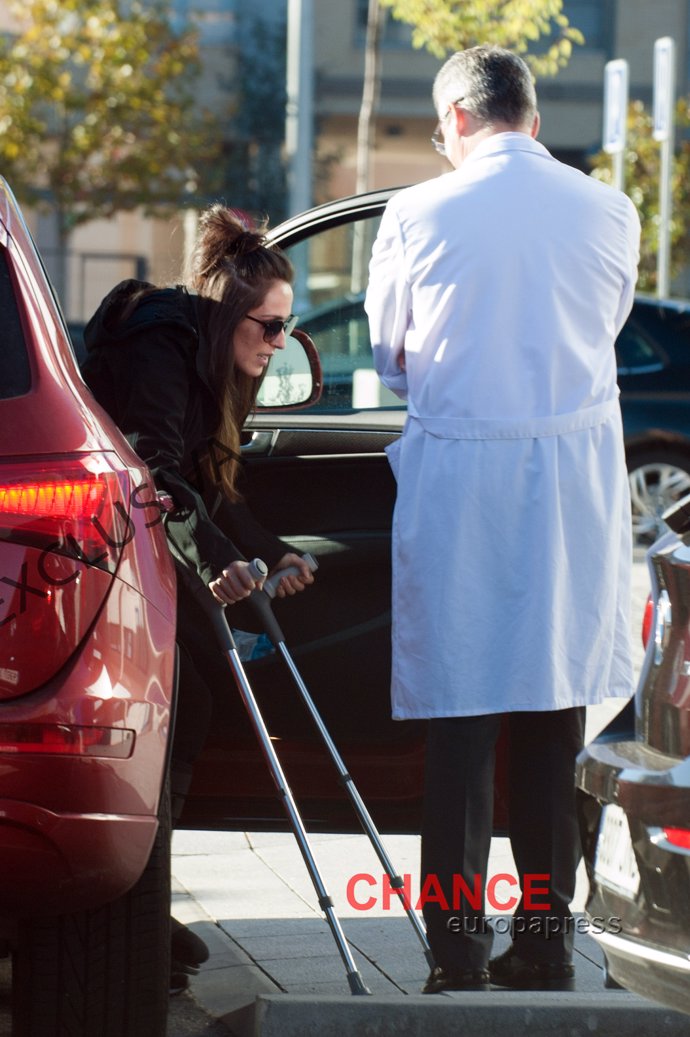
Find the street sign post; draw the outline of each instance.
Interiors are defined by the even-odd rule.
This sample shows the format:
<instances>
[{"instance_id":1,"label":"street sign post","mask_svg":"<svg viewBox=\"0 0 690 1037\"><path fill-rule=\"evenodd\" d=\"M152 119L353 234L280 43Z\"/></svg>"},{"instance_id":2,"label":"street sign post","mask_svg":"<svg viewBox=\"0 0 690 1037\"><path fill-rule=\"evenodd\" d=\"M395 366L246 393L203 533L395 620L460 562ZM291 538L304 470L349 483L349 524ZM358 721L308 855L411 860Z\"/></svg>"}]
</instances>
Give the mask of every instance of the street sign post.
<instances>
[{"instance_id":1,"label":"street sign post","mask_svg":"<svg viewBox=\"0 0 690 1037\"><path fill-rule=\"evenodd\" d=\"M624 186L624 162L627 126L628 93L629 73L627 60L619 59L608 61L605 67L604 92L603 149L613 157L613 185L622 190Z\"/></svg>"},{"instance_id":2,"label":"street sign post","mask_svg":"<svg viewBox=\"0 0 690 1037\"><path fill-rule=\"evenodd\" d=\"M656 39L654 47L654 112L653 135L660 145L659 204L659 222L657 268L657 297L662 298L669 294L670 262L670 228L672 204L671 182L674 139L675 77L675 44L671 36Z\"/></svg>"}]
</instances>

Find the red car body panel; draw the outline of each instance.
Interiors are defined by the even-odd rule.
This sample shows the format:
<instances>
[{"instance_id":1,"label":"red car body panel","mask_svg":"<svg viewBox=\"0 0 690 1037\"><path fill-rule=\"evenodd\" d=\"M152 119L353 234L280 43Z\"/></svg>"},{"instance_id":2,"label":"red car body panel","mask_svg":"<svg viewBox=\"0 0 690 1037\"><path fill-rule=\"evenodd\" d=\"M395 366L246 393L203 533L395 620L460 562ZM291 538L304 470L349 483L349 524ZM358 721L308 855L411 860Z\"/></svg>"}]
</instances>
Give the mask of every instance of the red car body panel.
<instances>
[{"instance_id":1,"label":"red car body panel","mask_svg":"<svg viewBox=\"0 0 690 1037\"><path fill-rule=\"evenodd\" d=\"M167 759L175 668L175 578L150 475L109 418L94 402L79 375L63 320L27 230L6 185L0 181L0 246L16 299L31 371L30 391L8 398L0 391L0 913L6 928L13 917L48 911L62 913L93 906L119 896L132 886L145 867L156 831L158 805ZM77 472L83 472L87 483L109 491L107 521L98 525L86 506L76 525L72 512L54 519L21 514L23 495L39 492L43 479L54 493L62 478L72 490Z\"/></svg>"}]
</instances>

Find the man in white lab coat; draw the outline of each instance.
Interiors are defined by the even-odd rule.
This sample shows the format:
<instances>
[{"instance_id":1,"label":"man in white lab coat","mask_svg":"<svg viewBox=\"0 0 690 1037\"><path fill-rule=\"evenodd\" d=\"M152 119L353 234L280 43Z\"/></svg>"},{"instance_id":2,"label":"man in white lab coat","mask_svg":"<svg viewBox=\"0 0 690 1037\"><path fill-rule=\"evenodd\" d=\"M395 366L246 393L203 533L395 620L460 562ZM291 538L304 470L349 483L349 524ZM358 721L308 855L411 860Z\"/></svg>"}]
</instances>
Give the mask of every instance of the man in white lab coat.
<instances>
[{"instance_id":1,"label":"man in white lab coat","mask_svg":"<svg viewBox=\"0 0 690 1037\"><path fill-rule=\"evenodd\" d=\"M372 256L366 303L376 366L383 383L408 401L407 426L389 456L399 484L393 531L393 717L428 718L427 770L422 838L422 898L435 963L424 990L489 989L489 983L525 989L570 989L573 982L573 920L570 910L580 849L574 806L574 762L582 745L585 707L609 696L633 693L628 620L631 549L630 512L613 343L632 306L639 246L639 219L627 196L557 161L536 140L539 124L532 78L522 58L484 45L453 55L436 77L433 94L439 122L435 138L455 169L431 181L398 192L386 207ZM492 932L476 899L475 875L485 882L492 827L494 746L503 715L510 729L509 833L523 895L514 912L511 949L489 962Z\"/></svg>"}]
</instances>

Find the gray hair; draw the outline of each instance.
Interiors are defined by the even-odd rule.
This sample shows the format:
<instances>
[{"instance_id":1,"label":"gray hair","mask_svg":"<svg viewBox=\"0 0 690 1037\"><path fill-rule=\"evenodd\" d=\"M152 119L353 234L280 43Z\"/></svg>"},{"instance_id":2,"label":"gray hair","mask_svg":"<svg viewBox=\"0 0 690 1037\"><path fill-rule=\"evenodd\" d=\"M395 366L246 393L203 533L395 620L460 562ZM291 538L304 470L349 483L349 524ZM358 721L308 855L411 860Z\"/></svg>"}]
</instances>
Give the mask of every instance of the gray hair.
<instances>
[{"instance_id":1,"label":"gray hair","mask_svg":"<svg viewBox=\"0 0 690 1037\"><path fill-rule=\"evenodd\" d=\"M441 117L450 104L462 99L462 106L480 122L487 125L502 123L515 127L531 124L537 112L536 93L531 73L524 60L512 52L495 46L482 45L454 53L445 63L437 74L433 87L433 101Z\"/></svg>"}]
</instances>

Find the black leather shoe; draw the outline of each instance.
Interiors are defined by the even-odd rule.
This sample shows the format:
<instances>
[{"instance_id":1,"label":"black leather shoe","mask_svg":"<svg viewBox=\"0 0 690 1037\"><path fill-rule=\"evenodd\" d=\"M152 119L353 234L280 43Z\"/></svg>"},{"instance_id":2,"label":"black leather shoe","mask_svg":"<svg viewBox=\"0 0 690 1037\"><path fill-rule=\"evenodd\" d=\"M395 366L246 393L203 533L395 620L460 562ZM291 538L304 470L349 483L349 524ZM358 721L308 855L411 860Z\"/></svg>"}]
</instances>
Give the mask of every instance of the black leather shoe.
<instances>
[{"instance_id":1,"label":"black leather shoe","mask_svg":"<svg viewBox=\"0 0 690 1037\"><path fill-rule=\"evenodd\" d=\"M198 974L200 965L209 959L209 952L205 942L192 931L175 919L171 917L171 962L170 995L173 996L187 989L189 981L188 976Z\"/></svg>"},{"instance_id":2,"label":"black leather shoe","mask_svg":"<svg viewBox=\"0 0 690 1037\"><path fill-rule=\"evenodd\" d=\"M493 984L523 990L556 990L563 991L574 990L574 967L571 962L549 963L531 963L519 957L512 946L507 951L489 962L490 979Z\"/></svg>"},{"instance_id":3,"label":"black leather shoe","mask_svg":"<svg viewBox=\"0 0 690 1037\"><path fill-rule=\"evenodd\" d=\"M434 966L422 990L422 994L433 994L445 991L456 991L460 990L475 991L490 991L490 979L489 972L485 969L459 969L447 970L439 966Z\"/></svg>"},{"instance_id":4,"label":"black leather shoe","mask_svg":"<svg viewBox=\"0 0 690 1037\"><path fill-rule=\"evenodd\" d=\"M177 970L193 975L198 973L200 965L209 959L209 951L204 941L191 930L174 918L171 918L171 955L173 967L173 971Z\"/></svg>"},{"instance_id":5,"label":"black leather shoe","mask_svg":"<svg viewBox=\"0 0 690 1037\"><path fill-rule=\"evenodd\" d=\"M169 991L169 996L171 997L179 995L188 989L189 985L189 979L188 974L172 971L170 976Z\"/></svg>"}]
</instances>

